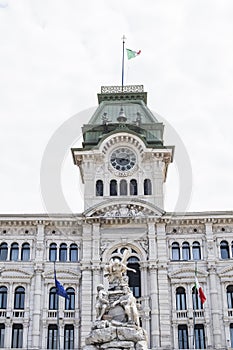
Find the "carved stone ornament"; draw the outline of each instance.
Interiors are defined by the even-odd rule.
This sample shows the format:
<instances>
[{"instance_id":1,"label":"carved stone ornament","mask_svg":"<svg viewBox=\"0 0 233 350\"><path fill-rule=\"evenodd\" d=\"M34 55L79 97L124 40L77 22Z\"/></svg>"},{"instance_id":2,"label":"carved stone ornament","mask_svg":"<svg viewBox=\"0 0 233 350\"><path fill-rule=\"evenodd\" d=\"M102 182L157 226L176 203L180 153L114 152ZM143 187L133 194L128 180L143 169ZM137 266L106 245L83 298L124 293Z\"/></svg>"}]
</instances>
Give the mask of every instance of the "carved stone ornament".
<instances>
[{"instance_id":1,"label":"carved stone ornament","mask_svg":"<svg viewBox=\"0 0 233 350\"><path fill-rule=\"evenodd\" d=\"M92 326L91 331L85 340L86 345L83 348L83 350L107 349L132 350L147 350L147 336L145 330L140 326L139 313L137 305L137 301L128 285L127 271L130 270L136 273L136 271L127 267L127 260L130 254L127 248L123 253L121 261L119 258L112 258L109 263L105 266L105 272L104 276L108 279L109 285L108 290L105 290L104 286L101 284L97 286L96 309L96 319Z\"/></svg>"},{"instance_id":2,"label":"carved stone ornament","mask_svg":"<svg viewBox=\"0 0 233 350\"><path fill-rule=\"evenodd\" d=\"M116 204L118 205L109 206L107 209L105 208L97 213L95 214L97 215L105 217L114 218L130 218L141 217L150 216L154 214L152 211L148 210L147 209L137 205L127 204Z\"/></svg>"}]
</instances>

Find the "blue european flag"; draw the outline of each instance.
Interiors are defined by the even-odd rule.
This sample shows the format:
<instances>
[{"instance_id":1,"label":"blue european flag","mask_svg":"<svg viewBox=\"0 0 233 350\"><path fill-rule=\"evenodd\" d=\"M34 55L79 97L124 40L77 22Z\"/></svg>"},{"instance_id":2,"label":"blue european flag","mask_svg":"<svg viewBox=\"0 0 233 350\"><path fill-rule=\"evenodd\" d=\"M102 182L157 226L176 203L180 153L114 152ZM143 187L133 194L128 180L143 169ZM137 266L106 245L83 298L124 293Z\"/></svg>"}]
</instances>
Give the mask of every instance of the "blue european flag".
<instances>
[{"instance_id":1,"label":"blue european flag","mask_svg":"<svg viewBox=\"0 0 233 350\"><path fill-rule=\"evenodd\" d=\"M55 282L56 290L56 294L63 297L67 299L69 299L69 297L66 291L63 286L56 278L56 273L55 275Z\"/></svg>"}]
</instances>

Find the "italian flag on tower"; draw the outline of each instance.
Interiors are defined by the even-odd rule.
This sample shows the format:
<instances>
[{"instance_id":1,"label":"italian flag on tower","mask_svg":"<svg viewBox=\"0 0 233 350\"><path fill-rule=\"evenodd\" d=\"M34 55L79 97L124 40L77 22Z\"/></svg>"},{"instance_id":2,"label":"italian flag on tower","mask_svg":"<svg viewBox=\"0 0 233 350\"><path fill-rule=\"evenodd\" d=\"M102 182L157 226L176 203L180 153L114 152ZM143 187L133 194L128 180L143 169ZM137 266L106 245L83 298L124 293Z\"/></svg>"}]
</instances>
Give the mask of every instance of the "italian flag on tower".
<instances>
[{"instance_id":1,"label":"italian flag on tower","mask_svg":"<svg viewBox=\"0 0 233 350\"><path fill-rule=\"evenodd\" d=\"M126 49L127 53L128 60L129 59L130 59L134 58L140 54L141 52L141 50L137 51L129 50L131 49Z\"/></svg>"}]
</instances>

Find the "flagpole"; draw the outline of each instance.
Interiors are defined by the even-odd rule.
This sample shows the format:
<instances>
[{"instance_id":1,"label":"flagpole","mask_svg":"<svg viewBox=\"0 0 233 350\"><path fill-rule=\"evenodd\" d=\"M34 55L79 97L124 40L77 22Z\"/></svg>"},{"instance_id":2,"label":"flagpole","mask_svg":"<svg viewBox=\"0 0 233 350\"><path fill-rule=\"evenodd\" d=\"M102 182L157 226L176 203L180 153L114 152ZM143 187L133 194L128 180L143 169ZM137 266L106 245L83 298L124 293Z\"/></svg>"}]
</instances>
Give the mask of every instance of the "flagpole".
<instances>
[{"instance_id":1,"label":"flagpole","mask_svg":"<svg viewBox=\"0 0 233 350\"><path fill-rule=\"evenodd\" d=\"M193 311L193 349L196 349L195 330L195 318L196 308L197 296L198 292L196 286L194 292L194 296ZM197 274L197 261L195 261L195 278Z\"/></svg>"},{"instance_id":2,"label":"flagpole","mask_svg":"<svg viewBox=\"0 0 233 350\"><path fill-rule=\"evenodd\" d=\"M58 293L56 293L57 299L57 349L60 350L60 335L59 320L59 297ZM55 260L54 262L54 271L55 287L56 285L56 275Z\"/></svg>"},{"instance_id":3,"label":"flagpole","mask_svg":"<svg viewBox=\"0 0 233 350\"><path fill-rule=\"evenodd\" d=\"M125 49L124 48L125 44L125 40L126 38L124 34L122 38L123 42L123 46L122 59L122 90L123 92L124 80L124 53Z\"/></svg>"}]
</instances>

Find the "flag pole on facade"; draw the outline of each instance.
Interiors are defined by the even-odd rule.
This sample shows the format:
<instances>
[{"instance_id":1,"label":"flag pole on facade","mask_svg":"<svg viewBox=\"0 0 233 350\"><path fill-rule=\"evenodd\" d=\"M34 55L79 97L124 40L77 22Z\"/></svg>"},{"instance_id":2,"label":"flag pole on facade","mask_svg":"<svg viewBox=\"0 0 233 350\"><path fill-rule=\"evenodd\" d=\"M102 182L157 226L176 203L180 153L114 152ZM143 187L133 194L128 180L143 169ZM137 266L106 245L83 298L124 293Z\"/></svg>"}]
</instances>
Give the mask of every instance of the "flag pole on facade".
<instances>
[{"instance_id":1,"label":"flag pole on facade","mask_svg":"<svg viewBox=\"0 0 233 350\"><path fill-rule=\"evenodd\" d=\"M56 289L57 301L57 349L60 350L60 335L59 318L59 296L57 286L57 280L56 275L55 260L54 263L54 277Z\"/></svg>"},{"instance_id":2,"label":"flag pole on facade","mask_svg":"<svg viewBox=\"0 0 233 350\"><path fill-rule=\"evenodd\" d=\"M196 345L195 330L195 323L196 305L198 298L199 298L202 304L203 305L206 300L206 297L202 288L199 284L197 277L197 263L195 260L195 290L194 299L195 297L193 308L193 348L196 349Z\"/></svg>"},{"instance_id":3,"label":"flag pole on facade","mask_svg":"<svg viewBox=\"0 0 233 350\"><path fill-rule=\"evenodd\" d=\"M69 299L69 297L65 289L61 283L57 280L56 275L55 260L54 263L54 277L56 290L57 300L57 349L60 350L60 337L59 320L59 296L61 296L65 298L65 299Z\"/></svg>"},{"instance_id":4,"label":"flag pole on facade","mask_svg":"<svg viewBox=\"0 0 233 350\"><path fill-rule=\"evenodd\" d=\"M124 49L126 37L125 36L124 34L122 38L123 44L122 59L122 85L121 83L122 87L122 91L123 91L124 81L124 55L125 47Z\"/></svg>"}]
</instances>

